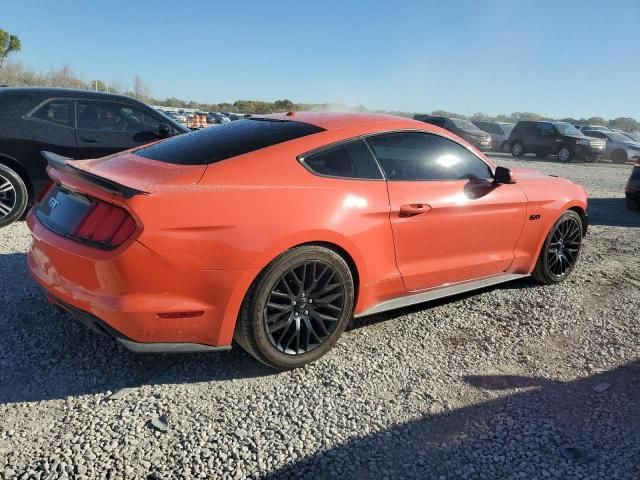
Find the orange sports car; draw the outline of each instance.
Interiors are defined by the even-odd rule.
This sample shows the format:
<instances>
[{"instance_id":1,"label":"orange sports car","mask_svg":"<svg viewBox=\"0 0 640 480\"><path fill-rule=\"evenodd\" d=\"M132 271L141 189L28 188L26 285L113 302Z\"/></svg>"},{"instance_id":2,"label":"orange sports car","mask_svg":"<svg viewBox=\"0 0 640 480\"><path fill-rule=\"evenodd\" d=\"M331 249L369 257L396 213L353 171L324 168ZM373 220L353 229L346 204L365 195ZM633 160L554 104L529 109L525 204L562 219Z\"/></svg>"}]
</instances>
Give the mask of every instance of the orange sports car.
<instances>
[{"instance_id":1,"label":"orange sports car","mask_svg":"<svg viewBox=\"0 0 640 480\"><path fill-rule=\"evenodd\" d=\"M276 368L294 368L319 358L333 346L351 319L532 275L543 283L561 282L575 267L587 225L587 194L581 186L527 169L511 170L499 167L462 139L434 125L387 115L291 113L250 118L184 135L100 159L72 161L44 151L52 183L27 217L33 240L28 259L31 274L51 299L97 332L109 335L133 351L213 351L231 348L233 340L261 362Z\"/></svg>"}]
</instances>

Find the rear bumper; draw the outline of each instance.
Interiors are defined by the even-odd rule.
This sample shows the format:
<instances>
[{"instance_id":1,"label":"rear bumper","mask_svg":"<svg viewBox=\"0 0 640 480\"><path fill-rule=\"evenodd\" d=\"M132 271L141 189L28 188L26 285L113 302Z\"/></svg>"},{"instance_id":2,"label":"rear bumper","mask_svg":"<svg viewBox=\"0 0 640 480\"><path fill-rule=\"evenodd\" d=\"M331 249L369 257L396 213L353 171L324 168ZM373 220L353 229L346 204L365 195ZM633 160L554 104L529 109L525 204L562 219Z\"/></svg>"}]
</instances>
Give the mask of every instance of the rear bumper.
<instances>
[{"instance_id":1,"label":"rear bumper","mask_svg":"<svg viewBox=\"0 0 640 480\"><path fill-rule=\"evenodd\" d=\"M84 311L50 295L51 294L45 293L49 301L57 305L65 310L88 328L97 334L111 337L126 348L131 351L138 353L175 353L227 351L231 349L231 345L223 346L215 346L193 343L180 343L176 342L168 343L143 343L132 340L110 326L105 322L88 312Z\"/></svg>"},{"instance_id":2,"label":"rear bumper","mask_svg":"<svg viewBox=\"0 0 640 480\"><path fill-rule=\"evenodd\" d=\"M180 270L137 241L130 241L114 250L107 251L84 245L61 236L47 229L30 213L27 220L32 236L32 245L28 255L28 266L33 277L49 296L89 326L97 325L127 347L137 351L188 351L173 344L188 344L189 351L198 350L193 344L208 347L230 347L239 309L247 289L256 273L250 270ZM199 312L191 316L172 315L182 312ZM135 344L160 344L154 347Z\"/></svg>"}]
</instances>

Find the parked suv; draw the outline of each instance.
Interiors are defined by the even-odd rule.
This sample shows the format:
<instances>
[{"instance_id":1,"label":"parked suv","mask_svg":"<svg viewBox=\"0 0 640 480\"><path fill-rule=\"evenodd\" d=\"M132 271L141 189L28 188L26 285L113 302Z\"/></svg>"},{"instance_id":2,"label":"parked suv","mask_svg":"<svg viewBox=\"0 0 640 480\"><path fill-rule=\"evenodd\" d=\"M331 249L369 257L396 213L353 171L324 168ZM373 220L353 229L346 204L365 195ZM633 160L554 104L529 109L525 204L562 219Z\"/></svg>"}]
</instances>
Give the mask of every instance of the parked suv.
<instances>
[{"instance_id":1,"label":"parked suv","mask_svg":"<svg viewBox=\"0 0 640 480\"><path fill-rule=\"evenodd\" d=\"M46 150L74 159L98 158L159 139L189 131L184 127L141 102L124 96L81 90L54 88L23 88L1 87L0 92L0 184L0 228L21 217L29 204L33 203L47 183L46 163L40 152Z\"/></svg>"},{"instance_id":2,"label":"parked suv","mask_svg":"<svg viewBox=\"0 0 640 480\"><path fill-rule=\"evenodd\" d=\"M604 140L588 137L567 122L549 121L519 121L512 131L508 140L513 157L519 157L527 153L535 153L537 157L542 158L552 154L556 154L561 162L568 162L574 158L578 158L588 161L593 161L604 156L606 145Z\"/></svg>"},{"instance_id":3,"label":"parked suv","mask_svg":"<svg viewBox=\"0 0 640 480\"><path fill-rule=\"evenodd\" d=\"M606 141L606 156L616 163L624 163L628 160L638 156L640 156L640 143L631 139L626 135L614 131L588 130L583 129L582 132L587 136L602 139Z\"/></svg>"},{"instance_id":4,"label":"parked suv","mask_svg":"<svg viewBox=\"0 0 640 480\"><path fill-rule=\"evenodd\" d=\"M491 149L491 136L487 133L481 130L474 124L464 119L452 118L420 114L416 114L413 119L428 123L433 124L450 131L463 138L468 142L480 150L486 151Z\"/></svg>"},{"instance_id":5,"label":"parked suv","mask_svg":"<svg viewBox=\"0 0 640 480\"><path fill-rule=\"evenodd\" d=\"M500 151L508 151L508 139L511 132L515 125L513 123L490 121L473 121L472 123L491 136L493 150Z\"/></svg>"}]
</instances>

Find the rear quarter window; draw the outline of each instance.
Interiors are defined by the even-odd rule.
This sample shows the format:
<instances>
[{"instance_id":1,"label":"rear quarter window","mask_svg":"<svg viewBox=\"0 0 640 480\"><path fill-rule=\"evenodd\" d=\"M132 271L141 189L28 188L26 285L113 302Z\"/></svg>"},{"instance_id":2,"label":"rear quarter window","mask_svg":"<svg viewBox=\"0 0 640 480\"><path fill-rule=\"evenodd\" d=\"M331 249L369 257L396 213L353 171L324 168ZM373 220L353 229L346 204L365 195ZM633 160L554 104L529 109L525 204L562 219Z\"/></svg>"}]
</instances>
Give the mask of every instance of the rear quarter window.
<instances>
[{"instance_id":1,"label":"rear quarter window","mask_svg":"<svg viewBox=\"0 0 640 480\"><path fill-rule=\"evenodd\" d=\"M313 173L323 176L352 179L361 179L380 180L384 178L369 148L363 140L356 140L342 143L315 153L309 154L301 158L301 162Z\"/></svg>"},{"instance_id":2,"label":"rear quarter window","mask_svg":"<svg viewBox=\"0 0 640 480\"><path fill-rule=\"evenodd\" d=\"M324 129L310 124L294 121L251 118L206 128L195 132L182 135L136 150L135 155L146 158L167 163L189 165L210 164L281 143L324 131Z\"/></svg>"}]
</instances>

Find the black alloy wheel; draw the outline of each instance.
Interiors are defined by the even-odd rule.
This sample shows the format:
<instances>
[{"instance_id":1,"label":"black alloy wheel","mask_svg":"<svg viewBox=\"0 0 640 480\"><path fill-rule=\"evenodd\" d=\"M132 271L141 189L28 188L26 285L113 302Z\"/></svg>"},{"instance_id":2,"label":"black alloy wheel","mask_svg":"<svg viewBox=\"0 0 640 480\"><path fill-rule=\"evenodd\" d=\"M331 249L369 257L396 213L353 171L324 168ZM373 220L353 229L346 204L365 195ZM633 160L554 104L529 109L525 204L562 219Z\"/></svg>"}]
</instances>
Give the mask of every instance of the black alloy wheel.
<instances>
[{"instance_id":1,"label":"black alloy wheel","mask_svg":"<svg viewBox=\"0 0 640 480\"><path fill-rule=\"evenodd\" d=\"M566 211L558 220L547 237L533 273L534 277L543 283L557 283L566 279L573 270L579 258L582 243L583 233L582 221L579 215L573 211Z\"/></svg>"},{"instance_id":2,"label":"black alloy wheel","mask_svg":"<svg viewBox=\"0 0 640 480\"><path fill-rule=\"evenodd\" d=\"M20 218L24 213L28 205L29 194L26 186L23 180L15 171L0 163L0 228L10 224Z\"/></svg>"},{"instance_id":3,"label":"black alloy wheel","mask_svg":"<svg viewBox=\"0 0 640 480\"><path fill-rule=\"evenodd\" d=\"M272 289L264 311L265 328L272 345L281 352L290 355L297 355L310 352L328 339L335 329L342 315L344 307L345 288L335 269L327 263L316 261L308 261L292 267L283 274Z\"/></svg>"},{"instance_id":4,"label":"black alloy wheel","mask_svg":"<svg viewBox=\"0 0 640 480\"><path fill-rule=\"evenodd\" d=\"M243 302L234 334L234 339L244 350L263 363L273 368L284 369L296 368L319 359L333 347L351 319L354 305L355 289L352 271L344 258L337 252L323 246L309 245L290 249L273 260L256 278L249 289Z\"/></svg>"}]
</instances>

